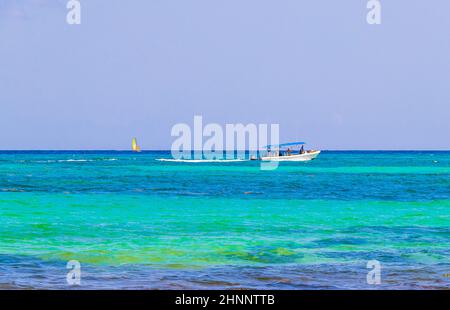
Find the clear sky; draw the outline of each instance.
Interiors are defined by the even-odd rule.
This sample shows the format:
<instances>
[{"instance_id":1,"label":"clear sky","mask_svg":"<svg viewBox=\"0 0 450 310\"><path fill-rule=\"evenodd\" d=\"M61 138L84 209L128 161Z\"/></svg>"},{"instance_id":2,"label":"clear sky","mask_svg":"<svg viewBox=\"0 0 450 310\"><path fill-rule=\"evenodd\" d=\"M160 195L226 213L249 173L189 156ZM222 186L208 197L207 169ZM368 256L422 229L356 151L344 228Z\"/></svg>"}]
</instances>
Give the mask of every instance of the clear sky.
<instances>
[{"instance_id":1,"label":"clear sky","mask_svg":"<svg viewBox=\"0 0 450 310\"><path fill-rule=\"evenodd\" d=\"M382 0L382 25L368 25L366 21L366 0L279 0L82 0L82 24L76 27L66 24L66 0L0 0L0 149L129 149L131 137L136 136L144 149L168 149L174 139L170 135L171 126L180 122L192 123L194 114L203 115L204 122L227 123L280 123L281 141L306 140L311 147L325 149L450 149L450 0Z\"/></svg>"}]
</instances>

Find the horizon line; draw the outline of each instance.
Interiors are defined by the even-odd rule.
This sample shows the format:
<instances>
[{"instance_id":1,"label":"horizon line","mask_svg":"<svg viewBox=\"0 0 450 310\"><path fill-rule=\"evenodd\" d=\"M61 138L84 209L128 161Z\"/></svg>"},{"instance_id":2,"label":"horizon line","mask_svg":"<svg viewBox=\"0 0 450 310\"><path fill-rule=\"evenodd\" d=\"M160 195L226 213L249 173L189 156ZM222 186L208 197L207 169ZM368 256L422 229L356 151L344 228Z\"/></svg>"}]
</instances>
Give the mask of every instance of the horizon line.
<instances>
[{"instance_id":1,"label":"horizon line","mask_svg":"<svg viewBox=\"0 0 450 310\"><path fill-rule=\"evenodd\" d=\"M128 149L0 149L0 152L126 152L139 153ZM440 152L446 152L450 151L450 149L321 149L322 152L356 151L367 152L378 152L382 151L389 152L400 152L417 151ZM171 152L171 149L144 149L146 150L141 150L141 152ZM251 150L242 150L235 149L233 150L218 150L215 152L250 152ZM194 150L190 150L190 152L211 152L213 151ZM251 151L261 151L259 150L253 150Z\"/></svg>"}]
</instances>

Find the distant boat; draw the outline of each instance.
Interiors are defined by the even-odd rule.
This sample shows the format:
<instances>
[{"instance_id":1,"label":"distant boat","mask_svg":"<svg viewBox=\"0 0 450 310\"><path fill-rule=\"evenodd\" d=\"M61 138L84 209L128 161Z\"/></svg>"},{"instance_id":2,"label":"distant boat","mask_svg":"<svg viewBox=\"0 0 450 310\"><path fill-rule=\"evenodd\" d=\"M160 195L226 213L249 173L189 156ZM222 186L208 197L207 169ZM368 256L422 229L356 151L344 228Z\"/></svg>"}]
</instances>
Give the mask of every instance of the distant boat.
<instances>
[{"instance_id":1,"label":"distant boat","mask_svg":"<svg viewBox=\"0 0 450 310\"><path fill-rule=\"evenodd\" d=\"M267 151L265 155L260 157L260 160L265 161L309 161L315 159L319 155L321 151L317 150L304 150L304 142L294 142L292 143L287 143L275 145L270 145L266 146ZM301 150L295 151L292 149L299 146L301 146Z\"/></svg>"},{"instance_id":2,"label":"distant boat","mask_svg":"<svg viewBox=\"0 0 450 310\"><path fill-rule=\"evenodd\" d=\"M135 139L134 137L132 140L132 151L135 152L141 152L141 149L139 145L138 147L137 141L136 137Z\"/></svg>"}]
</instances>

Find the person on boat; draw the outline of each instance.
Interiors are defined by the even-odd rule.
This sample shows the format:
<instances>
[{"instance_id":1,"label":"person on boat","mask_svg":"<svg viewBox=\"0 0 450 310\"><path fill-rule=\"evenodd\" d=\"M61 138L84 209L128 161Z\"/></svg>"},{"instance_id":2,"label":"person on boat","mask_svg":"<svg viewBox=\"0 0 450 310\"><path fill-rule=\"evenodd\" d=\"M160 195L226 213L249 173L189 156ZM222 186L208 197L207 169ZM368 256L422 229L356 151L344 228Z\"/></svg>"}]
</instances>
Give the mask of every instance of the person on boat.
<instances>
[{"instance_id":1,"label":"person on boat","mask_svg":"<svg viewBox=\"0 0 450 310\"><path fill-rule=\"evenodd\" d=\"M299 154L304 154L305 152L303 144L300 150Z\"/></svg>"},{"instance_id":2,"label":"person on boat","mask_svg":"<svg viewBox=\"0 0 450 310\"><path fill-rule=\"evenodd\" d=\"M289 147L287 150L287 156L291 155L291 151Z\"/></svg>"}]
</instances>

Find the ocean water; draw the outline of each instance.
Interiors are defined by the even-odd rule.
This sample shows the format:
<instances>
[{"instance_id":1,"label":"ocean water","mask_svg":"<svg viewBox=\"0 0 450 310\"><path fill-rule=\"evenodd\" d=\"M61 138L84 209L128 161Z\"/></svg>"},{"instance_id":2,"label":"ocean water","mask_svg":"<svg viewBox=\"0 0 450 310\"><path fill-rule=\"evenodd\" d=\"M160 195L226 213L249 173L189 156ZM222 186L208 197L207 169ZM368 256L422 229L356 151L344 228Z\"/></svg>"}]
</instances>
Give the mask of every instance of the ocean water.
<instances>
[{"instance_id":1,"label":"ocean water","mask_svg":"<svg viewBox=\"0 0 450 310\"><path fill-rule=\"evenodd\" d=\"M159 160L170 158L170 152L145 152L138 154L126 152L0 152L0 289L450 289L450 152L323 152L314 162L282 163L275 171L261 171L258 161L174 162ZM81 286L69 286L66 281L68 260L78 260L81 264ZM381 285L369 285L366 281L368 260L378 260L381 265Z\"/></svg>"}]
</instances>

